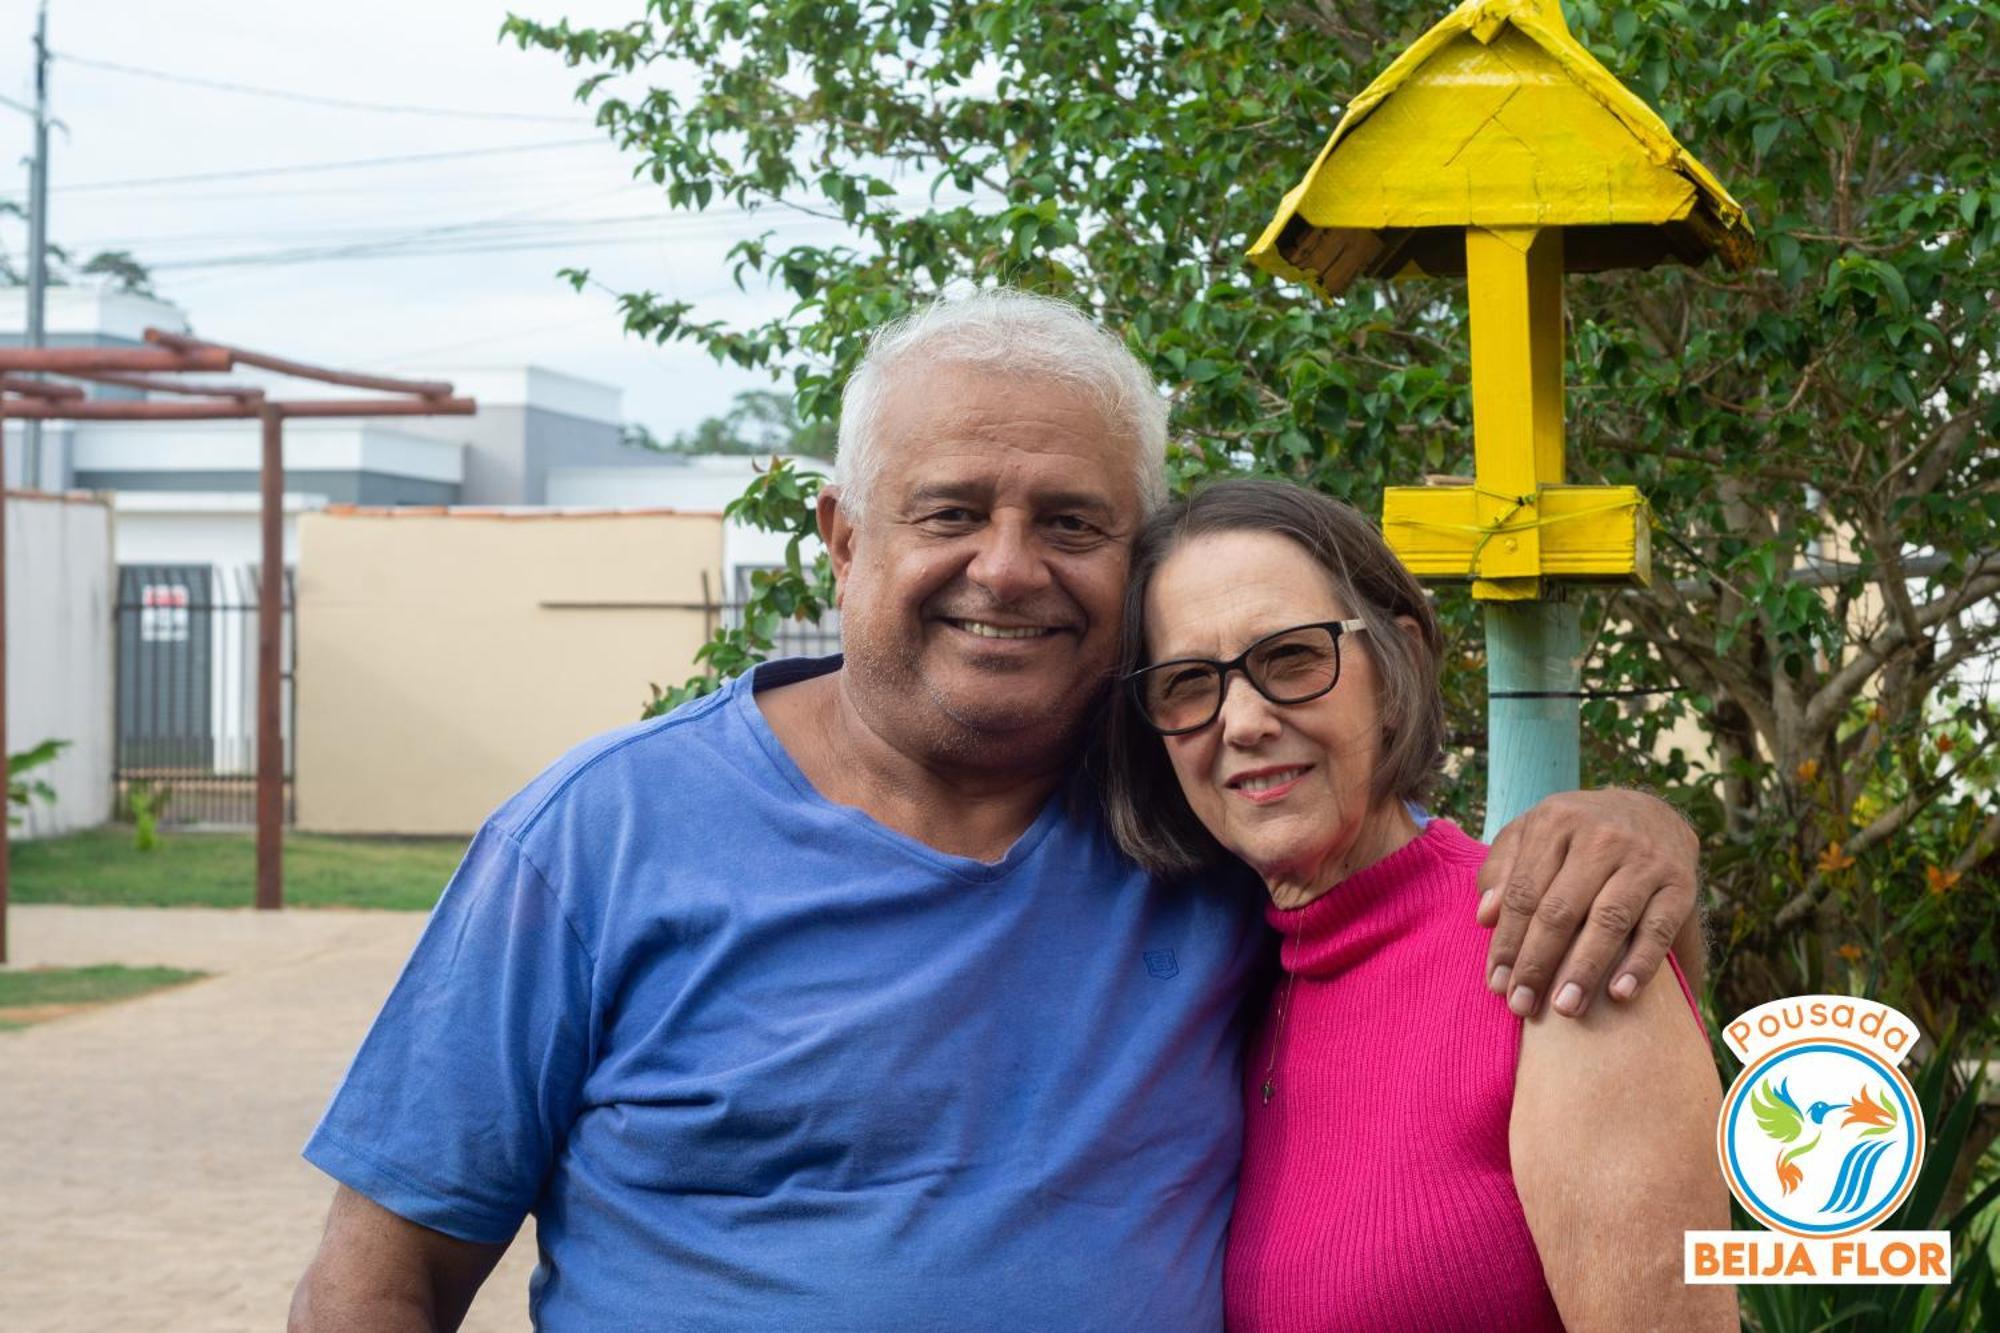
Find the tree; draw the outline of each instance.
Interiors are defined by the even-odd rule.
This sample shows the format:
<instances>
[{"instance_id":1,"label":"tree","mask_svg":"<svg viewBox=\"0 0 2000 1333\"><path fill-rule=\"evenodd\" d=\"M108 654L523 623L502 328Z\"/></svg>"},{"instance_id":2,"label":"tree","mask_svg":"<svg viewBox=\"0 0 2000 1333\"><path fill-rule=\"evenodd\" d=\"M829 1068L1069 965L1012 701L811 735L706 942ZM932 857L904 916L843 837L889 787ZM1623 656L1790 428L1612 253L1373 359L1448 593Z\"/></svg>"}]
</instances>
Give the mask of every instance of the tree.
<instances>
[{"instance_id":1,"label":"tree","mask_svg":"<svg viewBox=\"0 0 2000 1333\"><path fill-rule=\"evenodd\" d=\"M150 271L127 250L98 251L75 270L80 278L101 278L114 290L149 296L154 295Z\"/></svg>"},{"instance_id":2,"label":"tree","mask_svg":"<svg viewBox=\"0 0 2000 1333\"><path fill-rule=\"evenodd\" d=\"M1570 28L1655 108L1747 206L1760 231L1762 262L1745 276L1679 269L1570 281L1573 478L1640 486L1658 516L1653 587L1590 596L1593 686L1668 691L1652 706L1588 703L1586 771L1594 781L1641 781L1681 800L1708 840L1722 1007L1828 986L1861 988L1910 1010L1933 1032L1963 1021L1991 1042L2000 974L2000 816L1991 754L2000 731L1990 670L2000 641L2000 403L1989 353L2000 344L2000 4L1870 0L1802 6L1763 0L1573 0ZM1332 305L1246 269L1241 256L1357 91L1440 13L1436 3L1374 0L939 3L932 0L654 0L628 25L599 30L510 18L506 32L587 70L579 95L676 209L794 207L839 217L847 234L828 245L782 245L766 234L734 248L737 276L789 288L797 304L769 322L737 326L650 291L621 298L628 330L703 347L721 361L790 374L800 417L827 420L868 329L958 282L1006 281L1070 298L1119 331L1174 397L1173 482L1244 467L1306 481L1378 513L1382 485L1471 468L1464 303L1458 283L1366 284ZM1440 594L1452 644L1447 681L1462 772L1453 807L1476 808L1483 731L1478 624L1463 593ZM811 533L810 482L779 469L759 480L742 511L795 534ZM818 614L825 572L795 568L761 590L769 614ZM1707 733L1713 770L1660 748L1682 718ZM769 644L744 631L703 658L712 671L741 669ZM710 687L700 676L661 703Z\"/></svg>"},{"instance_id":3,"label":"tree","mask_svg":"<svg viewBox=\"0 0 2000 1333\"><path fill-rule=\"evenodd\" d=\"M98 278L115 290L153 296L150 271L127 250L98 251L80 265L74 264L69 250L52 243L47 246L47 280L50 286L62 286L81 278ZM25 258L18 266L4 248L0 248L0 285L20 286L28 283L28 267ZM27 214L18 202L0 200L0 217L10 216L25 220Z\"/></svg>"},{"instance_id":4,"label":"tree","mask_svg":"<svg viewBox=\"0 0 2000 1333\"><path fill-rule=\"evenodd\" d=\"M765 456L776 454L799 455L831 460L835 452L835 423L825 418L802 424L795 413L791 394L767 389L750 389L738 393L727 413L705 418L690 430L677 433L670 441L662 442L642 425L627 426L624 437L626 444L666 453Z\"/></svg>"}]
</instances>

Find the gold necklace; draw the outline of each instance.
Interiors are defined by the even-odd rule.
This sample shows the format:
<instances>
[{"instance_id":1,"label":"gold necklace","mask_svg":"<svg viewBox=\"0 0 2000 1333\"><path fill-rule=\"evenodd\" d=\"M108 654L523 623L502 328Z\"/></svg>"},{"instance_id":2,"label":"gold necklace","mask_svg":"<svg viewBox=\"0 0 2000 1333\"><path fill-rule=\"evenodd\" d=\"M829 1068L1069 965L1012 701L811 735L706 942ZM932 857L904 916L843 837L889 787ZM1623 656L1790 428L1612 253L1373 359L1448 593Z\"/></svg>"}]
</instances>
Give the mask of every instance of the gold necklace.
<instances>
[{"instance_id":1,"label":"gold necklace","mask_svg":"<svg viewBox=\"0 0 2000 1333\"><path fill-rule=\"evenodd\" d=\"M1286 987L1277 1012L1276 1027L1267 1064L1266 1076L1261 1089L1262 1104L1267 1105L1271 1102L1275 1089L1274 1071L1285 1029L1286 1020L1291 1007L1297 975L1296 971L1287 971ZM1283 940L1281 936L1280 958L1281 970L1283 966L1282 958Z\"/></svg>"}]
</instances>

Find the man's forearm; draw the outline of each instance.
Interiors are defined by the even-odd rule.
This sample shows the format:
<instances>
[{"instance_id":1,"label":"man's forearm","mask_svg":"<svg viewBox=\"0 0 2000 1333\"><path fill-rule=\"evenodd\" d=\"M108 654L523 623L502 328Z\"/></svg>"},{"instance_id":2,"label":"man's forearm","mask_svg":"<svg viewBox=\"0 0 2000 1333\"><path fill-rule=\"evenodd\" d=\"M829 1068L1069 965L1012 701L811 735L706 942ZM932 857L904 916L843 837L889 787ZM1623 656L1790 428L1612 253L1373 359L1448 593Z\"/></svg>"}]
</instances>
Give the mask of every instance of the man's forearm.
<instances>
[{"instance_id":1,"label":"man's forearm","mask_svg":"<svg viewBox=\"0 0 2000 1333\"><path fill-rule=\"evenodd\" d=\"M295 1290L287 1322L287 1333L441 1333L430 1303L394 1293L345 1291L316 1280L310 1270Z\"/></svg>"},{"instance_id":2,"label":"man's forearm","mask_svg":"<svg viewBox=\"0 0 2000 1333\"><path fill-rule=\"evenodd\" d=\"M507 1247L460 1240L398 1217L347 1186L338 1186L319 1250L295 1289L287 1325L289 1333L445 1333L458 1329L478 1289Z\"/></svg>"}]
</instances>

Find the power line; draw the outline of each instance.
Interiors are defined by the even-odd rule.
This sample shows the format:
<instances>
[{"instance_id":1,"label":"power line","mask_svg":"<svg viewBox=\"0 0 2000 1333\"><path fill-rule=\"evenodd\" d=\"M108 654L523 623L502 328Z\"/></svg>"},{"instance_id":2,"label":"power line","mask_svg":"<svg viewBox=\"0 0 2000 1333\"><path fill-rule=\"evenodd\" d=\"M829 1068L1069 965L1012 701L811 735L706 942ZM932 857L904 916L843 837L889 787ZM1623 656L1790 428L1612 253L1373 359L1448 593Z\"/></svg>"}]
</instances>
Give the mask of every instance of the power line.
<instances>
[{"instance_id":1,"label":"power line","mask_svg":"<svg viewBox=\"0 0 2000 1333\"><path fill-rule=\"evenodd\" d=\"M622 192L623 187L581 200L559 199L515 209L494 216L432 226L375 241L315 250L309 247L286 252L263 252L253 255L218 256L219 263L199 264L184 260L178 267L238 267L311 262L347 258L366 258L388 246L420 244L435 244L437 240L455 233L467 233L525 218L535 218L573 203L587 203Z\"/></svg>"},{"instance_id":2,"label":"power line","mask_svg":"<svg viewBox=\"0 0 2000 1333\"><path fill-rule=\"evenodd\" d=\"M591 219L564 220L538 217L577 201L558 199L489 217L435 225L400 234L328 246L322 245L165 261L148 266L156 271L280 265L409 254L493 253L499 251L490 233L527 226L584 228L617 224L645 224L648 233L622 242L656 239L659 232L704 225L728 227L732 215L745 216L753 210L719 207L699 213L663 216L656 212ZM550 234L531 240L517 232L510 240L530 242L526 247L568 243L573 239ZM594 199L624 192L625 186L590 198ZM774 218L770 222L781 225L794 219ZM489 239L481 245L479 232L489 233ZM469 241L481 248L456 248Z\"/></svg>"},{"instance_id":3,"label":"power line","mask_svg":"<svg viewBox=\"0 0 2000 1333\"><path fill-rule=\"evenodd\" d=\"M666 241L677 225L705 220L644 215L567 223L542 233L500 230L483 232L457 227L437 230L470 234L441 235L434 231L333 246L310 246L281 250L219 255L149 263L148 269L158 273L250 267L274 267L361 259L485 254L555 247ZM618 227L635 230L635 234L614 236L591 235L600 227ZM773 219L780 226L793 219Z\"/></svg>"},{"instance_id":4,"label":"power line","mask_svg":"<svg viewBox=\"0 0 2000 1333\"><path fill-rule=\"evenodd\" d=\"M571 201L559 200L495 216L431 226L408 232L331 244L310 244L280 249L162 260L147 265L157 272L275 266L397 256L478 254L577 243L592 229L611 226L642 227L640 235L618 238L597 238L592 244L630 243L663 239L670 233L680 237L709 229L727 229L744 218L757 217L770 229L841 221L804 210L779 211L774 204L755 207L721 205L697 212L663 213L659 211L594 218L535 218ZM623 192L623 187L595 198Z\"/></svg>"},{"instance_id":5,"label":"power line","mask_svg":"<svg viewBox=\"0 0 2000 1333\"><path fill-rule=\"evenodd\" d=\"M378 113L464 119L577 124L575 116L558 116L511 112L473 110L406 104L378 103L310 94L174 73L167 71L89 58L66 52L52 52L57 58L81 67L213 90L336 109Z\"/></svg>"},{"instance_id":6,"label":"power line","mask_svg":"<svg viewBox=\"0 0 2000 1333\"><path fill-rule=\"evenodd\" d=\"M538 218L566 207L587 205L630 193L634 187L623 184L607 190L586 194L564 193L553 199L473 219L426 227L412 234L408 229L412 222L432 215L429 209L416 214L374 219L359 225L311 227L302 232L261 228L248 232L184 232L95 238L90 244L97 249L122 248L154 254L163 246L208 245L236 239L281 240L296 238L298 244L331 244L349 235L377 241L443 231L466 230L524 224L514 220ZM576 220L595 221L594 216Z\"/></svg>"},{"instance_id":7,"label":"power line","mask_svg":"<svg viewBox=\"0 0 2000 1333\"><path fill-rule=\"evenodd\" d=\"M116 233L92 234L81 248L92 251L119 249L142 252L162 260L187 252L215 251L218 246L244 245L267 246L276 254L282 246L312 246L390 240L406 234L427 215L418 213L337 224L319 224L290 229L210 230L167 233ZM539 221L476 223L478 229L507 230L552 226L597 225L607 215L595 214ZM669 223L675 220L656 207L648 215Z\"/></svg>"},{"instance_id":8,"label":"power line","mask_svg":"<svg viewBox=\"0 0 2000 1333\"><path fill-rule=\"evenodd\" d=\"M385 194L402 200L413 196L489 194L522 189L520 177L467 176L454 178L441 173L424 173L413 176L394 174L323 185L294 184L209 190L171 196L175 202L192 206L239 200L276 201L323 197L355 199ZM606 179L603 168L580 165L538 172L532 180L536 189L565 189L593 184ZM635 191L648 190L652 198L660 195L648 182L634 181L629 186ZM0 191L0 203L10 197Z\"/></svg>"},{"instance_id":9,"label":"power line","mask_svg":"<svg viewBox=\"0 0 2000 1333\"><path fill-rule=\"evenodd\" d=\"M459 223L385 236L379 234L350 242L331 241L288 248L163 261L148 266L161 271L260 264L278 264L415 246L434 240L524 239L524 233L551 233L560 238L598 227L643 224L662 225L672 220L653 212L599 218L499 220Z\"/></svg>"},{"instance_id":10,"label":"power line","mask_svg":"<svg viewBox=\"0 0 2000 1333\"><path fill-rule=\"evenodd\" d=\"M536 152L605 143L595 137L515 145L268 167L239 169L171 176L91 182L55 187L59 192L68 193L133 189L272 177Z\"/></svg>"},{"instance_id":11,"label":"power line","mask_svg":"<svg viewBox=\"0 0 2000 1333\"><path fill-rule=\"evenodd\" d=\"M358 204L381 199L410 204L412 219L431 215L450 198L492 197L496 202L518 197L525 188L573 196L608 179L622 179L603 167L573 158L526 175L522 173L453 175L443 169L412 172L389 169L379 174L334 174L339 183L285 180L154 191L155 200L177 206L177 216L203 216L198 210L220 210L233 219L252 219L265 215L261 209L243 209L241 201L277 206L323 198ZM657 202L663 195L646 180L623 180L618 191ZM25 197L0 188L0 214ZM96 199L74 201L79 208L96 205ZM0 215L0 226L9 219Z\"/></svg>"},{"instance_id":12,"label":"power line","mask_svg":"<svg viewBox=\"0 0 2000 1333\"><path fill-rule=\"evenodd\" d=\"M383 260L452 258L545 250L583 251L614 247L660 244L663 238L648 234L585 237L555 237L533 240L354 250L323 254L301 255L239 266L252 271L258 267L300 266L332 262L347 263ZM186 267L208 271L233 265L193 264ZM176 269L171 278L182 282L181 265L161 265L156 267Z\"/></svg>"},{"instance_id":13,"label":"power line","mask_svg":"<svg viewBox=\"0 0 2000 1333\"><path fill-rule=\"evenodd\" d=\"M308 243L286 248L148 261L148 269L159 273L236 268L277 267L347 260L502 253L567 245L617 245L685 239L705 231L727 231L746 218L756 217L770 230L820 226L841 221L806 211L781 211L769 204L756 209L720 206L697 212L649 212L601 217L532 219L532 215L571 201L559 201L490 218L467 220L345 242ZM591 235L597 229L610 227L638 228L637 234L622 236ZM150 252L153 241L120 239L125 248ZM198 234L179 238L183 243L202 239Z\"/></svg>"}]
</instances>

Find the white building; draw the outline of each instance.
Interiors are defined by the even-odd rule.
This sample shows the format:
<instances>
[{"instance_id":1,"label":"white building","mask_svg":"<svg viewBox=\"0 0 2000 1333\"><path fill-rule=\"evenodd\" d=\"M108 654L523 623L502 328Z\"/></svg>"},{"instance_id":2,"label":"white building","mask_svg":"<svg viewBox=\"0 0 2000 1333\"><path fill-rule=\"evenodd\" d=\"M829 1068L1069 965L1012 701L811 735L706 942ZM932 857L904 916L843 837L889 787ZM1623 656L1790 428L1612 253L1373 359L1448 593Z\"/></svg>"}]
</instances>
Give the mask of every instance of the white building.
<instances>
[{"instance_id":1,"label":"white building","mask_svg":"<svg viewBox=\"0 0 2000 1333\"><path fill-rule=\"evenodd\" d=\"M247 420L45 422L36 476L26 477L21 421L8 422L7 485L55 493L93 492L110 497L116 573L107 618L114 617L116 764L121 783L171 775L184 819L235 821L241 794L228 785L254 768L255 605L259 597L261 423ZM668 509L716 513L745 489L759 460L739 457L687 458L624 445L620 389L543 367L396 367L385 372L399 378L447 381L479 405L474 416L292 419L284 422L284 558L288 571L298 563L298 517L333 505L509 508ZM85 287L63 287L48 292L45 341L51 346L143 347L146 328L192 333L184 312L154 298ZM784 540L739 524L725 532L724 582L709 593L718 605L741 603L754 570L783 564ZM351 391L244 370L189 378L262 385L275 397L341 397ZM0 344L21 345L26 306L20 289L0 289ZM801 626L782 646L789 651L824 651L828 637ZM224 793L213 808L191 809L206 789L186 774L209 774ZM95 399L143 399L143 390L92 384L85 389ZM282 357L298 349L257 348Z\"/></svg>"},{"instance_id":2,"label":"white building","mask_svg":"<svg viewBox=\"0 0 2000 1333\"><path fill-rule=\"evenodd\" d=\"M174 773L180 818L236 820L242 795L225 781L248 773L253 763L255 618L261 551L259 520L261 423L253 420L45 422L33 477L22 444L24 422L6 422L5 481L9 487L53 493L93 492L111 497L114 576L102 614L111 650L106 712L116 716L116 766L123 782ZM615 387L536 367L436 371L397 367L399 378L445 378L480 404L472 418L293 419L285 422L285 562L296 564L298 515L338 503L373 505L533 504L542 501L545 473L558 465L645 465L649 457L621 445L621 392ZM52 347L141 347L148 328L191 333L185 313L167 302L128 293L76 285L48 291L44 341ZM336 398L350 391L245 369L190 379L259 384L278 397ZM24 342L25 294L0 288L0 345ZM145 391L122 386L84 384L93 400L139 400ZM183 778L190 769L219 779L208 785ZM19 631L32 642L44 627L24 624ZM195 806L222 790L213 808ZM259 348L283 356L297 348Z\"/></svg>"}]
</instances>

